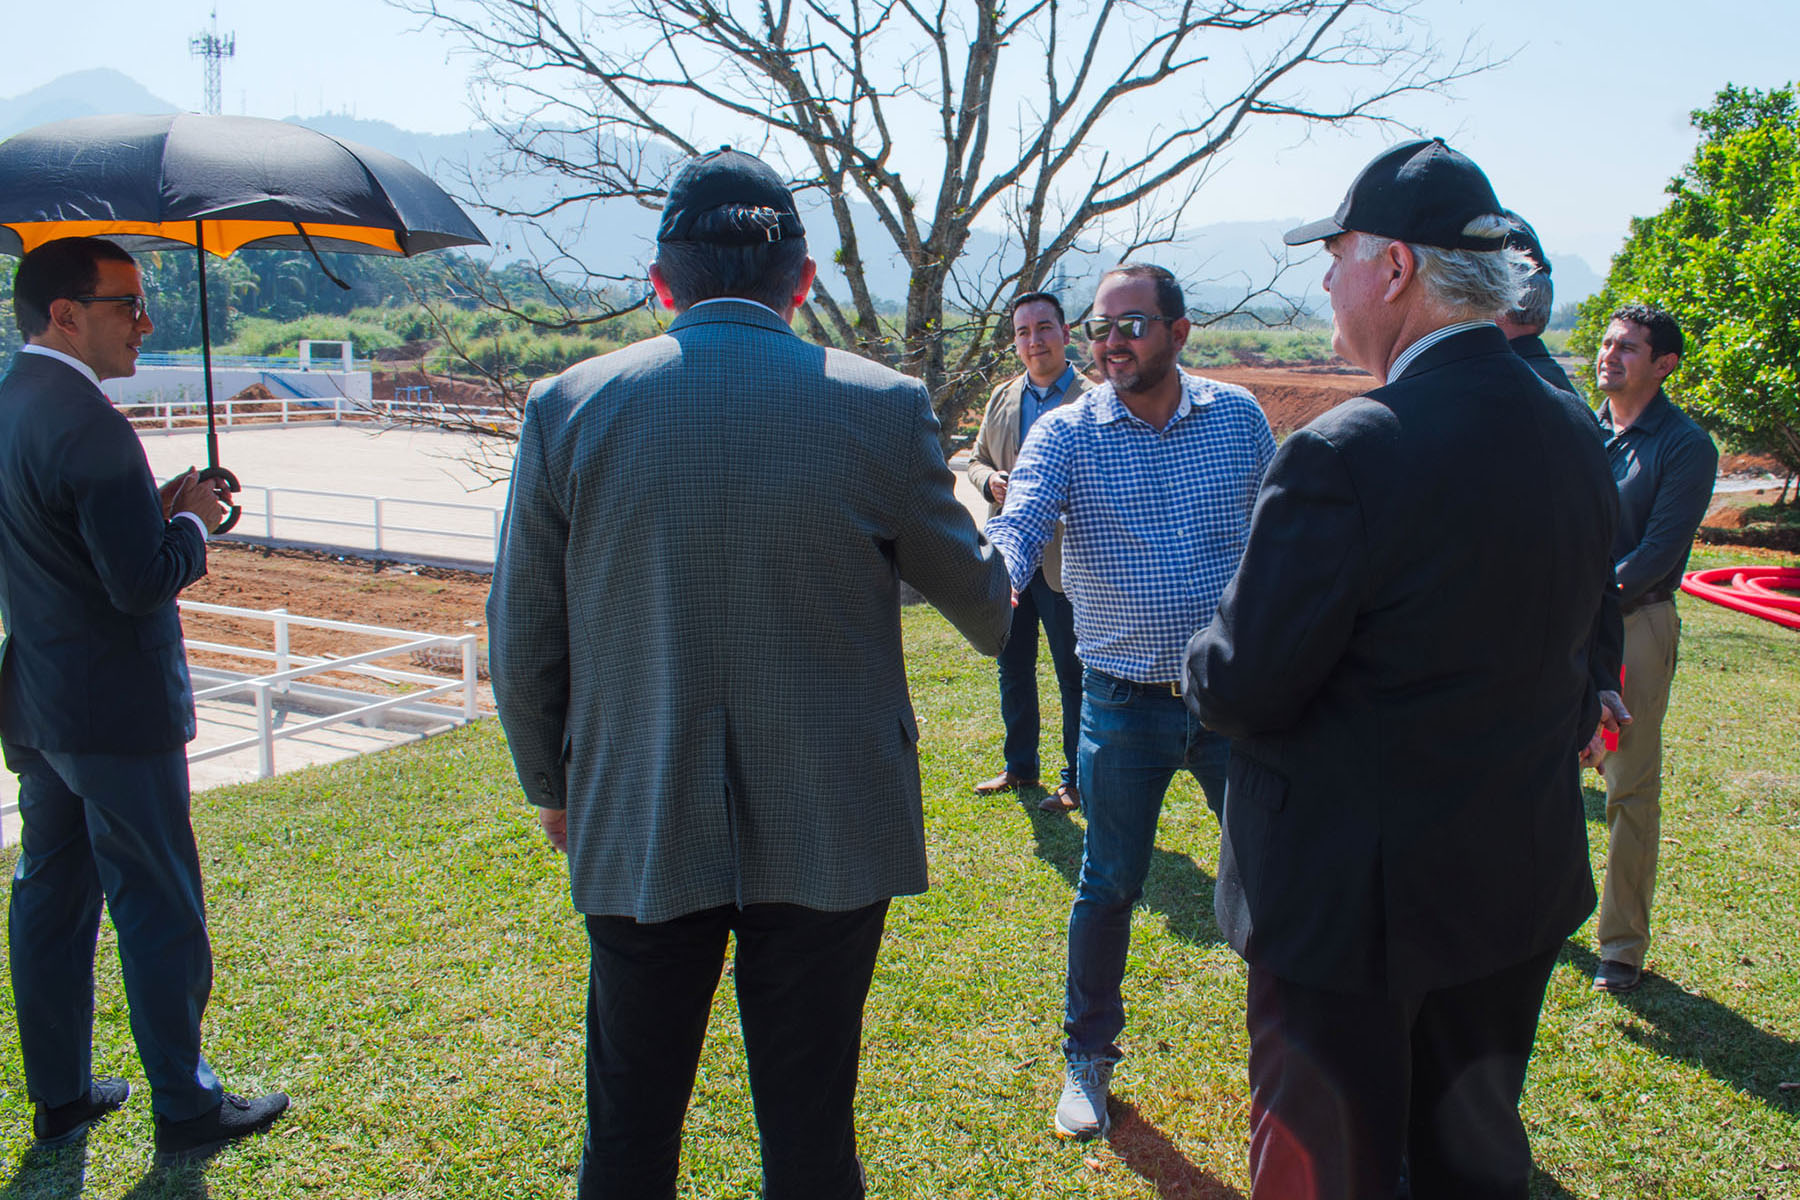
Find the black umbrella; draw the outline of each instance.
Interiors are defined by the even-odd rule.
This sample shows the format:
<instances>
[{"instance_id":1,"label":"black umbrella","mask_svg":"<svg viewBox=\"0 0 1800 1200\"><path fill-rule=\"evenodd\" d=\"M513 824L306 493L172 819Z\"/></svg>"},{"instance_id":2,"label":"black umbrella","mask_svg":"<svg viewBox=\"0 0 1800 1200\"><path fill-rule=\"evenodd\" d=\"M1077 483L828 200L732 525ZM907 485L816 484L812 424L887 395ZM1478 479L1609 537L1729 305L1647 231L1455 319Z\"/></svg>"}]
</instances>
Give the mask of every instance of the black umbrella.
<instances>
[{"instance_id":1,"label":"black umbrella","mask_svg":"<svg viewBox=\"0 0 1800 1200\"><path fill-rule=\"evenodd\" d=\"M0 252L21 255L46 242L69 236L104 236L131 250L186 245L198 247L209 466L201 477L221 479L236 493L239 481L218 463L205 280L205 251L224 257L245 246L359 253L405 255L463 245L485 245L487 241L459 206L421 171L387 153L338 140L298 125L257 118L179 114L87 117L42 125L0 142ZM233 507L220 531L234 525L239 511Z\"/></svg>"}]
</instances>

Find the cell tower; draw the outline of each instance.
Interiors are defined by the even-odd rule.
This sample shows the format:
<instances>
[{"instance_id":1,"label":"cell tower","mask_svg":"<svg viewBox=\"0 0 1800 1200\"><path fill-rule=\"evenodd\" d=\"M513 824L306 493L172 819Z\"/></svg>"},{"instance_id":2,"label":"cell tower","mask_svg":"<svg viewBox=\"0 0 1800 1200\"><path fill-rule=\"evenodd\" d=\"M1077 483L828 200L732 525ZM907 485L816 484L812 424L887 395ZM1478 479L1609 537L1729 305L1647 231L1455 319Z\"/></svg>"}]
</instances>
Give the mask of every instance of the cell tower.
<instances>
[{"instance_id":1,"label":"cell tower","mask_svg":"<svg viewBox=\"0 0 1800 1200\"><path fill-rule=\"evenodd\" d=\"M223 60L235 56L235 32L219 35L216 7L211 14L211 28L190 37L190 53L204 60L205 83L204 112L209 115L219 115L221 111L221 70Z\"/></svg>"}]
</instances>

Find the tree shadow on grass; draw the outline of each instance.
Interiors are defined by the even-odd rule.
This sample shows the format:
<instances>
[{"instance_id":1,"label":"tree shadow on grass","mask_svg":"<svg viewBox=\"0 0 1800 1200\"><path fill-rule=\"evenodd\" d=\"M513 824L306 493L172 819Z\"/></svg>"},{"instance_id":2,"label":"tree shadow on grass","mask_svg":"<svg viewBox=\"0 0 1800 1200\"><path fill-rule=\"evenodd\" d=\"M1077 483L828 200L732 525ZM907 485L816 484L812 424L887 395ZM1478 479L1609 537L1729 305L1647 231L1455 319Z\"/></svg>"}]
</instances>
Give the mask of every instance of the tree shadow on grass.
<instances>
[{"instance_id":1,"label":"tree shadow on grass","mask_svg":"<svg viewBox=\"0 0 1800 1200\"><path fill-rule=\"evenodd\" d=\"M65 1145L53 1148L44 1148L34 1143L26 1150L12 1177L0 1191L0 1200L68 1200L83 1194L87 1156L87 1134L85 1130L78 1138Z\"/></svg>"},{"instance_id":2,"label":"tree shadow on grass","mask_svg":"<svg viewBox=\"0 0 1800 1200\"><path fill-rule=\"evenodd\" d=\"M1151 1184L1163 1200L1243 1200L1243 1193L1191 1162L1163 1131L1143 1119L1134 1106L1115 1097L1112 1102L1113 1123L1109 1136L1110 1149L1136 1174Z\"/></svg>"},{"instance_id":3,"label":"tree shadow on grass","mask_svg":"<svg viewBox=\"0 0 1800 1200\"><path fill-rule=\"evenodd\" d=\"M1800 1122L1800 1094L1780 1090L1779 1083L1800 1079L1800 1044L1766 1031L1720 1002L1687 991L1648 970L1637 989L1610 997L1630 1015L1617 1024L1627 1038L1655 1053L1700 1067L1725 1084L1762 1100L1770 1109ZM1560 958L1590 976L1598 967L1598 957L1586 948L1569 942Z\"/></svg>"},{"instance_id":4,"label":"tree shadow on grass","mask_svg":"<svg viewBox=\"0 0 1800 1200\"><path fill-rule=\"evenodd\" d=\"M1189 943L1217 943L1222 941L1213 912L1214 879L1187 856L1155 846L1140 903L1163 917L1172 935ZM1041 790L1020 791L1017 801L1031 822L1036 856L1059 870L1072 889L1078 884L1082 855L1083 831L1067 814L1045 814L1036 810Z\"/></svg>"}]
</instances>

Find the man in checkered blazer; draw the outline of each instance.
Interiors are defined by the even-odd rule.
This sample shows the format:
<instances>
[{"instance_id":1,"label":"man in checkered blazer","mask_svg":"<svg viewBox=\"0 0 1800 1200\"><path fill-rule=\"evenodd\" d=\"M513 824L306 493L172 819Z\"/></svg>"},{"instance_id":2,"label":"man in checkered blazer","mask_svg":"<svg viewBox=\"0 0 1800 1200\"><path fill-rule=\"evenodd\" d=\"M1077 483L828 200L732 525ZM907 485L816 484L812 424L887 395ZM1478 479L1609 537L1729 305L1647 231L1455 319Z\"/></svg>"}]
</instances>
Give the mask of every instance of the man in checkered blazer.
<instances>
[{"instance_id":1,"label":"man in checkered blazer","mask_svg":"<svg viewBox=\"0 0 1800 1200\"><path fill-rule=\"evenodd\" d=\"M526 409L488 615L494 693L523 785L553 843L568 851L573 899L590 932L587 1119L580 1196L674 1197L680 1134L728 934L736 934L735 979L769 1200L834 1200L864 1195L852 1121L862 1012L890 898L927 888L915 720L906 686L899 619L900 580L915 586L984 654L998 653L1011 620L1007 574L956 498L925 387L870 361L802 341L788 327L815 274L790 194L764 163L725 149L687 163L670 188L650 277L661 301L679 314L665 334L583 363L535 388Z\"/></svg>"}]
</instances>

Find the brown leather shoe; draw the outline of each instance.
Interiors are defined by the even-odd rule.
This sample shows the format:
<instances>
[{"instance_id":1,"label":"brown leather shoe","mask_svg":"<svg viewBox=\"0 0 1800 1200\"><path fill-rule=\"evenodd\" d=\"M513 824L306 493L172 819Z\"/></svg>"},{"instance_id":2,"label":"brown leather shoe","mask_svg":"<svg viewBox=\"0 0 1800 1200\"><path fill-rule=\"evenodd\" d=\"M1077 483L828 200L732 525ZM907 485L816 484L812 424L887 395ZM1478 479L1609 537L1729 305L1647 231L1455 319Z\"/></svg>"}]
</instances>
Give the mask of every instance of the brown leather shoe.
<instances>
[{"instance_id":1,"label":"brown leather shoe","mask_svg":"<svg viewBox=\"0 0 1800 1200\"><path fill-rule=\"evenodd\" d=\"M1027 778L1004 769L1000 774L990 779L974 785L974 793L987 795L1025 787L1036 787L1039 781L1034 778Z\"/></svg>"},{"instance_id":2,"label":"brown leather shoe","mask_svg":"<svg viewBox=\"0 0 1800 1200\"><path fill-rule=\"evenodd\" d=\"M1080 808L1080 797L1078 789L1074 783L1060 783L1057 788L1039 802L1037 807L1040 812L1051 814L1064 814L1076 811Z\"/></svg>"}]
</instances>

